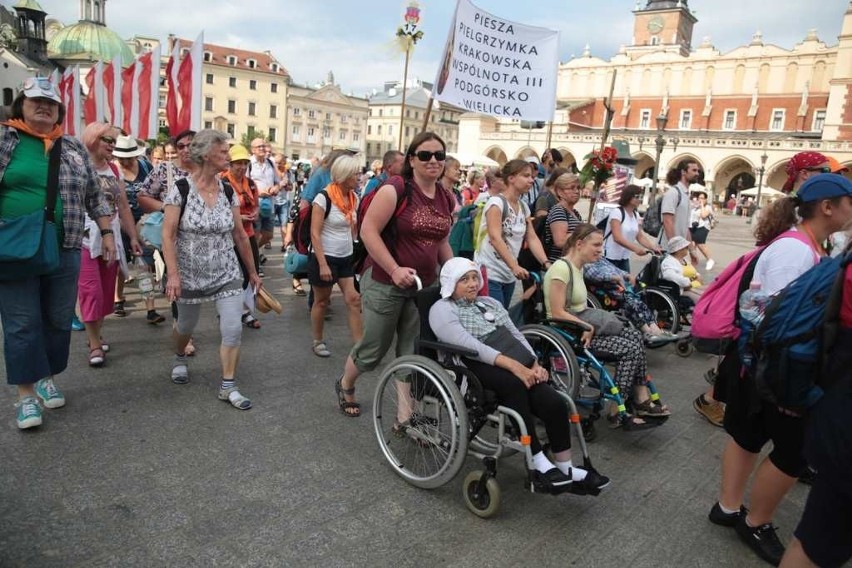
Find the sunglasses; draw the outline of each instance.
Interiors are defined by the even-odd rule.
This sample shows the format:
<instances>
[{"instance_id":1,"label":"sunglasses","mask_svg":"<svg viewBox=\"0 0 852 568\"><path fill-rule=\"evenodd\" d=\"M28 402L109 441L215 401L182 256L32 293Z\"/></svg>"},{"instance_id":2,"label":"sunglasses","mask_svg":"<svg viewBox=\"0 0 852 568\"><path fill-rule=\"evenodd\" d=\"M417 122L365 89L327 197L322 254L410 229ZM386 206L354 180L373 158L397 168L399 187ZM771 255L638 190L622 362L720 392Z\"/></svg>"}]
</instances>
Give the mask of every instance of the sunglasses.
<instances>
[{"instance_id":1,"label":"sunglasses","mask_svg":"<svg viewBox=\"0 0 852 568\"><path fill-rule=\"evenodd\" d=\"M107 136L101 136L100 139L104 143L113 145L116 144L116 138L111 137Z\"/></svg>"},{"instance_id":2,"label":"sunglasses","mask_svg":"<svg viewBox=\"0 0 852 568\"><path fill-rule=\"evenodd\" d=\"M433 157L438 161L444 161L446 158L446 152L442 150L433 152L422 150L414 153L417 159L423 162L429 162Z\"/></svg>"},{"instance_id":3,"label":"sunglasses","mask_svg":"<svg viewBox=\"0 0 852 568\"><path fill-rule=\"evenodd\" d=\"M176 148L179 150L183 150L189 148L191 144L191 142L189 143L180 143L176 144Z\"/></svg>"},{"instance_id":4,"label":"sunglasses","mask_svg":"<svg viewBox=\"0 0 852 568\"><path fill-rule=\"evenodd\" d=\"M812 167L804 168L805 170L814 172L825 173L832 173L831 167L829 166L824 166L822 167Z\"/></svg>"}]
</instances>

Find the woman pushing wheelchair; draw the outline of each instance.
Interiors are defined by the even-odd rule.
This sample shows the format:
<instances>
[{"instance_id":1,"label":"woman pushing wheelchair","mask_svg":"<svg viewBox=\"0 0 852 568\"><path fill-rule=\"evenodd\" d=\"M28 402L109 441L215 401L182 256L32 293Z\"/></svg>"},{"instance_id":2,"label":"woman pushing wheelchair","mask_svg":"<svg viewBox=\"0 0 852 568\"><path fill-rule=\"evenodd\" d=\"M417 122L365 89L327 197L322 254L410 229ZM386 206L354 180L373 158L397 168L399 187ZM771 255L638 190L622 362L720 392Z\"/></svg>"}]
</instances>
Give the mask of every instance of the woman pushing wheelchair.
<instances>
[{"instance_id":1,"label":"woman pushing wheelchair","mask_svg":"<svg viewBox=\"0 0 852 568\"><path fill-rule=\"evenodd\" d=\"M532 475L538 482L556 492L568 491L581 494L596 494L610 483L609 479L592 470L588 470L572 465L568 406L564 399L548 382L548 373L536 361L532 348L513 324L501 303L491 298L477 296L484 284L479 267L476 263L464 258L453 258L443 265L440 277L442 299L433 305L429 314L429 324L440 341L478 352L477 358L464 358L463 363L480 381L485 388L495 393L499 403L518 412L521 416L531 437L531 450L535 470ZM535 433L535 417L544 423L554 460L547 457Z\"/></svg>"}]
</instances>

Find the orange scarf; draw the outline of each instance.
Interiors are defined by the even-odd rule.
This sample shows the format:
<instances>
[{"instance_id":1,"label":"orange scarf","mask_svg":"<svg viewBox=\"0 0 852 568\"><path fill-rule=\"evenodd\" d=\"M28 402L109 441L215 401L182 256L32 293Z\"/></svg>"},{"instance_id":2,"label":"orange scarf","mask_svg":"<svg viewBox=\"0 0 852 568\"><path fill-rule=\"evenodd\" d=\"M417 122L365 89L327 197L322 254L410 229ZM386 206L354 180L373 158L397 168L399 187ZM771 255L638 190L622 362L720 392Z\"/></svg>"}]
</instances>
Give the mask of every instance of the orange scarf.
<instances>
[{"instance_id":1,"label":"orange scarf","mask_svg":"<svg viewBox=\"0 0 852 568\"><path fill-rule=\"evenodd\" d=\"M354 225L354 216L356 208L357 199L353 191L349 191L348 195L344 195L344 190L338 183L332 183L327 186L326 190L333 204L342 211L350 225Z\"/></svg>"},{"instance_id":2,"label":"orange scarf","mask_svg":"<svg viewBox=\"0 0 852 568\"><path fill-rule=\"evenodd\" d=\"M245 175L241 182L237 182L229 171L223 174L224 176L234 188L245 203L247 208L252 208L256 206L249 182L247 177Z\"/></svg>"},{"instance_id":3,"label":"orange scarf","mask_svg":"<svg viewBox=\"0 0 852 568\"><path fill-rule=\"evenodd\" d=\"M63 130L59 125L55 125L49 133L45 134L36 131L20 119L12 119L2 123L3 125L14 128L19 131L24 132L34 137L41 139L45 146L45 155L47 155L51 148L54 141L63 135Z\"/></svg>"}]
</instances>

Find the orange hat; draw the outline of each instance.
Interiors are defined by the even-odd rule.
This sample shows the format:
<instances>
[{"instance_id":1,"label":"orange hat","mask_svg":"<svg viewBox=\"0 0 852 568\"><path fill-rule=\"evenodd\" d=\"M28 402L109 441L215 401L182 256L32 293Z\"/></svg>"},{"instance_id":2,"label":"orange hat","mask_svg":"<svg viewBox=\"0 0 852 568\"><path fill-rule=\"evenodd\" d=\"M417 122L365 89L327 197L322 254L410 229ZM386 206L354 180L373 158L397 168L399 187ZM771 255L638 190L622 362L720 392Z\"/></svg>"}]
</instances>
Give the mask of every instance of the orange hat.
<instances>
[{"instance_id":1,"label":"orange hat","mask_svg":"<svg viewBox=\"0 0 852 568\"><path fill-rule=\"evenodd\" d=\"M837 174L837 173L848 172L850 171L849 167L845 166L839 162L836 158L831 157L827 157L827 160L831 169L831 172Z\"/></svg>"}]
</instances>

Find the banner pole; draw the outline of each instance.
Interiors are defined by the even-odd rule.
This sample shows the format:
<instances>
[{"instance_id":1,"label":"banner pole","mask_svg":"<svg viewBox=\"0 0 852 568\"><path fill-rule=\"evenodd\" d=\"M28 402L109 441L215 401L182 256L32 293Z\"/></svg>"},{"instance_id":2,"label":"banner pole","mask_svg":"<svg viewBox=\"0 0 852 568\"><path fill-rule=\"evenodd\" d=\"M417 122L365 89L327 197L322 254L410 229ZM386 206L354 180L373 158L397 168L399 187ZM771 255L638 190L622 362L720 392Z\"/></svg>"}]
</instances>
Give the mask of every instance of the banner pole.
<instances>
[{"instance_id":1,"label":"banner pole","mask_svg":"<svg viewBox=\"0 0 852 568\"><path fill-rule=\"evenodd\" d=\"M604 101L605 113L605 118L600 147L600 155L602 156L611 128L611 124L614 114L612 107L612 102L617 73L617 69L613 69L613 72L609 97ZM591 197L588 218L588 222L592 224L594 209L600 189L600 186L596 180Z\"/></svg>"},{"instance_id":2,"label":"banner pole","mask_svg":"<svg viewBox=\"0 0 852 568\"><path fill-rule=\"evenodd\" d=\"M433 96L430 92L430 96L428 100L426 110L424 114L423 127L422 125L421 133L427 130L433 104L434 100Z\"/></svg>"},{"instance_id":3,"label":"banner pole","mask_svg":"<svg viewBox=\"0 0 852 568\"><path fill-rule=\"evenodd\" d=\"M405 55L404 74L403 81L402 96L399 131L398 144L398 150L403 151L403 133L405 114L407 81L410 53L410 45L406 50Z\"/></svg>"}]
</instances>

